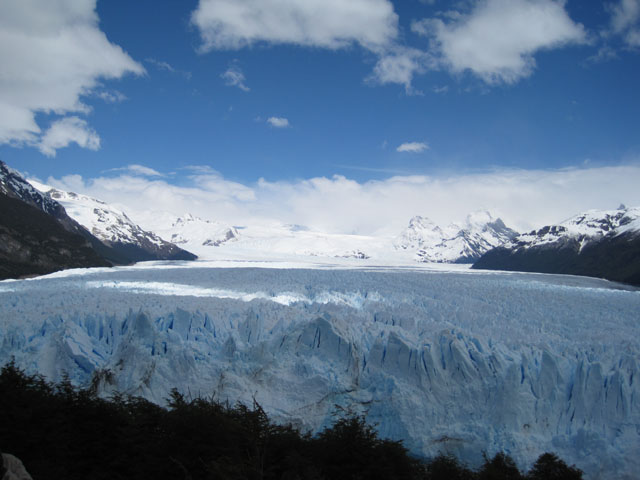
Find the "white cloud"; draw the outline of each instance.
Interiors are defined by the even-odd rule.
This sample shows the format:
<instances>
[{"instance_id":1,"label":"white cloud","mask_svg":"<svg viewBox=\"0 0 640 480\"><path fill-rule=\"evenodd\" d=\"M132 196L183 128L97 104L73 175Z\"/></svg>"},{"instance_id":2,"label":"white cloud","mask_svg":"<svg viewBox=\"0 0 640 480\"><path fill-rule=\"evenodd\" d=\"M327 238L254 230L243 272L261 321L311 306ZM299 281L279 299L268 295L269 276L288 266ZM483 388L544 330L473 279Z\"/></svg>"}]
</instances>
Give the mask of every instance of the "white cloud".
<instances>
[{"instance_id":1,"label":"white cloud","mask_svg":"<svg viewBox=\"0 0 640 480\"><path fill-rule=\"evenodd\" d=\"M188 71L179 70L167 62L150 57L145 59L145 62L155 66L159 70L165 71L170 73L177 74L184 76L189 81L192 77L192 73Z\"/></svg>"},{"instance_id":2,"label":"white cloud","mask_svg":"<svg viewBox=\"0 0 640 480\"><path fill-rule=\"evenodd\" d=\"M52 123L49 129L45 132L37 146L40 151L45 155L51 157L55 157L58 149L66 147L71 143L75 143L81 147L96 151L100 148L100 138L96 132L88 126L87 122L75 116L63 118Z\"/></svg>"},{"instance_id":3,"label":"white cloud","mask_svg":"<svg viewBox=\"0 0 640 480\"><path fill-rule=\"evenodd\" d=\"M99 85L99 79L117 79L128 73L143 74L145 69L132 59L118 46L111 43L99 28L99 20L95 10L97 0L5 0L0 2L0 144L5 143L16 145L46 145L45 138L40 141L41 129L34 118L38 112L63 114L73 112L86 112L90 109L82 103L82 98ZM95 146L96 142L88 141L87 146Z\"/></svg>"},{"instance_id":4,"label":"white cloud","mask_svg":"<svg viewBox=\"0 0 640 480\"><path fill-rule=\"evenodd\" d=\"M123 93L116 90L110 91L102 90L104 91L99 91L95 92L95 96L107 103L120 103L128 99Z\"/></svg>"},{"instance_id":5,"label":"white cloud","mask_svg":"<svg viewBox=\"0 0 640 480\"><path fill-rule=\"evenodd\" d=\"M607 45L602 45L604 46L600 47L596 53L586 59L585 64L592 64L606 62L617 58L618 56L616 50Z\"/></svg>"},{"instance_id":6,"label":"white cloud","mask_svg":"<svg viewBox=\"0 0 640 480\"><path fill-rule=\"evenodd\" d=\"M626 39L629 46L636 47L640 47L640 29L635 29L629 32L628 33Z\"/></svg>"},{"instance_id":7,"label":"white cloud","mask_svg":"<svg viewBox=\"0 0 640 480\"><path fill-rule=\"evenodd\" d=\"M279 117L271 117L267 119L267 123L273 127L278 128L286 128L290 127L290 124L288 119L287 118Z\"/></svg>"},{"instance_id":8,"label":"white cloud","mask_svg":"<svg viewBox=\"0 0 640 480\"><path fill-rule=\"evenodd\" d=\"M419 50L403 47L398 44L398 17L390 0L200 0L197 8L192 15L192 22L199 30L202 41L201 50L206 52L216 49L238 49L261 43L276 45L286 44L330 49L334 50L358 45L374 53L379 60L373 73L367 81L380 84L397 83L405 86L407 93L418 93L411 88L411 82L414 75L425 71L425 54ZM244 83L236 83L236 73L232 70L224 74L230 85L240 86Z\"/></svg>"},{"instance_id":9,"label":"white cloud","mask_svg":"<svg viewBox=\"0 0 640 480\"><path fill-rule=\"evenodd\" d=\"M478 0L470 13L450 12L448 22L441 19L426 19L412 24L412 31L430 38L431 53L438 56L443 66L455 74L469 70L488 83L514 83L532 73L536 65L534 54L540 50L556 48L586 42L586 34L583 26L574 22L564 8L564 0Z\"/></svg>"},{"instance_id":10,"label":"white cloud","mask_svg":"<svg viewBox=\"0 0 640 480\"><path fill-rule=\"evenodd\" d=\"M375 66L373 73L368 80L375 83L384 84L394 83L404 85L407 94L422 94L412 87L413 76L423 73L430 67L435 67L431 56L417 49L409 48L400 48L396 47L392 51L382 54Z\"/></svg>"},{"instance_id":11,"label":"white cloud","mask_svg":"<svg viewBox=\"0 0 640 480\"><path fill-rule=\"evenodd\" d=\"M197 174L214 174L220 176L219 172L212 168L211 166L207 165L188 165L180 168L182 169L180 170L185 170L193 172Z\"/></svg>"},{"instance_id":12,"label":"white cloud","mask_svg":"<svg viewBox=\"0 0 640 480\"><path fill-rule=\"evenodd\" d=\"M476 174L445 176L395 176L385 180L360 183L342 176L323 177L291 182L271 182L260 180L250 186L227 180L219 174L208 171L177 180L179 186L162 179L135 177L128 175L90 179L73 176L46 180L49 185L91 195L120 206L135 219L149 217L149 212L165 211L178 215L190 212L203 218L224 221L233 225L258 224L274 220L294 224L302 224L321 231L349 233L395 235L405 227L411 217L418 214L427 216L441 224L463 220L467 214L480 208L487 208L511 226L522 231L561 221L583 210L597 208L615 208L621 203L631 206L640 206L640 165L554 170L499 170Z\"/></svg>"},{"instance_id":13,"label":"white cloud","mask_svg":"<svg viewBox=\"0 0 640 480\"><path fill-rule=\"evenodd\" d=\"M396 151L398 152L419 153L423 152L429 149L428 143L420 142L408 142L404 143L397 147Z\"/></svg>"},{"instance_id":14,"label":"white cloud","mask_svg":"<svg viewBox=\"0 0 640 480\"><path fill-rule=\"evenodd\" d=\"M176 72L176 70L172 65L165 61L158 60L154 58L147 58L146 57L145 62L152 64L160 70L162 70L167 71L172 73Z\"/></svg>"},{"instance_id":15,"label":"white cloud","mask_svg":"<svg viewBox=\"0 0 640 480\"><path fill-rule=\"evenodd\" d=\"M640 19L640 0L620 0L619 3L612 6L612 16L611 20L612 26L615 32L620 33L635 25Z\"/></svg>"},{"instance_id":16,"label":"white cloud","mask_svg":"<svg viewBox=\"0 0 640 480\"><path fill-rule=\"evenodd\" d=\"M202 50L207 51L214 49L237 49L257 43L282 44L290 44L335 49L342 48L356 43L370 49L375 49L389 44L397 35L398 18L394 12L393 4L388 0L200 0L197 8L192 15L192 22L199 29L202 41Z\"/></svg>"},{"instance_id":17,"label":"white cloud","mask_svg":"<svg viewBox=\"0 0 640 480\"><path fill-rule=\"evenodd\" d=\"M134 175L139 175L153 177L161 177L166 176L156 170L152 168L137 164L131 164L124 167L114 168L107 171L114 172L127 172Z\"/></svg>"},{"instance_id":18,"label":"white cloud","mask_svg":"<svg viewBox=\"0 0 640 480\"><path fill-rule=\"evenodd\" d=\"M217 49L238 49L261 43L274 45L286 44L333 49L359 45L374 53L377 58L373 73L366 79L370 84L402 84L407 94L421 94L412 85L414 77L429 70L447 69L456 74L468 70L490 83L513 83L531 74L535 67L534 54L542 49L549 49L586 41L586 34L583 26L572 21L564 8L565 0L472 0L457 3L462 8L471 7L470 11L452 11L441 13L441 18L427 19L412 24L413 32L430 37L428 52L402 45L399 37L398 17L390 0L221 0L199 0L198 8L192 13L192 22L199 30L202 41L201 51Z\"/></svg>"},{"instance_id":19,"label":"white cloud","mask_svg":"<svg viewBox=\"0 0 640 480\"><path fill-rule=\"evenodd\" d=\"M224 73L220 75L225 82L226 86L233 86L237 87L243 91L248 92L250 91L250 88L246 86L246 79L244 74L238 65L232 64Z\"/></svg>"},{"instance_id":20,"label":"white cloud","mask_svg":"<svg viewBox=\"0 0 640 480\"><path fill-rule=\"evenodd\" d=\"M613 33L623 36L626 43L632 47L640 47L640 0L620 0L618 3L611 6L611 26Z\"/></svg>"}]
</instances>

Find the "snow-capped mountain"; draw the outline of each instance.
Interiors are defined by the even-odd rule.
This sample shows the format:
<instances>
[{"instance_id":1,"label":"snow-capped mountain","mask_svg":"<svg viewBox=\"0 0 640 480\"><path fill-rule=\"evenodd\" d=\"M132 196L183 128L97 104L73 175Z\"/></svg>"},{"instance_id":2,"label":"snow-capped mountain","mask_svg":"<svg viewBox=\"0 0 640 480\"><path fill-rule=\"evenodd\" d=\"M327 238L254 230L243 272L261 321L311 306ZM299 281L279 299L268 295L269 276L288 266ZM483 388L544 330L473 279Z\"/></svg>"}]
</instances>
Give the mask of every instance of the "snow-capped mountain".
<instances>
[{"instance_id":1,"label":"snow-capped mountain","mask_svg":"<svg viewBox=\"0 0 640 480\"><path fill-rule=\"evenodd\" d=\"M264 256L268 258L300 257L322 257L326 259L341 258L366 259L381 252L380 247L385 245L385 240L358 235L335 234L315 231L301 225L295 225L276 223L258 225L250 225L239 227L240 235L238 242L224 248L246 258Z\"/></svg>"},{"instance_id":2,"label":"snow-capped mountain","mask_svg":"<svg viewBox=\"0 0 640 480\"><path fill-rule=\"evenodd\" d=\"M341 258L379 261L400 264L416 262L470 263L486 251L514 237L517 233L506 227L500 219L494 219L488 212L477 212L468 216L463 226L452 224L444 228L439 227L425 217L414 217L405 231L398 238L323 232L314 230L302 225L293 225L267 221L257 224L234 226L220 222L201 219L189 214L179 217L168 215L146 214L142 216L144 226L166 240L179 245L196 254L202 259L238 258L275 259L311 257L329 259Z\"/></svg>"},{"instance_id":3,"label":"snow-capped mountain","mask_svg":"<svg viewBox=\"0 0 640 480\"><path fill-rule=\"evenodd\" d=\"M545 245L571 242L579 244L580 249L592 243L597 242L606 237L614 237L624 233L633 233L640 234L640 207L630 208L622 205L616 210L591 210L577 215L557 225L546 226L538 230L522 234L504 247L511 248L530 248Z\"/></svg>"},{"instance_id":4,"label":"snow-capped mountain","mask_svg":"<svg viewBox=\"0 0 640 480\"><path fill-rule=\"evenodd\" d=\"M0 192L8 196L19 200L38 209L47 214L55 218L68 230L77 233L81 230L80 225L68 216L63 206L58 202L52 199L35 188L17 171L0 161Z\"/></svg>"},{"instance_id":5,"label":"snow-capped mountain","mask_svg":"<svg viewBox=\"0 0 640 480\"><path fill-rule=\"evenodd\" d=\"M575 216L559 224L547 226L518 236L508 243L487 253L474 264L474 268L512 270L551 273L566 273L599 277L636 284L640 285L640 207L629 208L622 205L616 210L591 210Z\"/></svg>"},{"instance_id":6,"label":"snow-capped mountain","mask_svg":"<svg viewBox=\"0 0 640 480\"><path fill-rule=\"evenodd\" d=\"M67 268L79 268L109 266L114 260L107 247L66 214L65 210L60 204L38 192L15 170L0 162L0 279L43 274Z\"/></svg>"},{"instance_id":7,"label":"snow-capped mountain","mask_svg":"<svg viewBox=\"0 0 640 480\"><path fill-rule=\"evenodd\" d=\"M189 251L194 252L199 257L208 258L208 251L217 247L237 241L239 234L235 227L219 222L206 220L188 213L180 217L168 214L154 215L144 223L146 227L162 238Z\"/></svg>"},{"instance_id":8,"label":"snow-capped mountain","mask_svg":"<svg viewBox=\"0 0 640 480\"><path fill-rule=\"evenodd\" d=\"M446 228L446 233L442 228L426 217L416 216L410 220L408 227L402 233L395 243L396 248L400 249L416 251L427 248L432 248L440 244L445 239L455 235L459 229L454 224Z\"/></svg>"},{"instance_id":9,"label":"snow-capped mountain","mask_svg":"<svg viewBox=\"0 0 640 480\"><path fill-rule=\"evenodd\" d=\"M273 418L315 432L334 422L339 409L365 415L383 438L402 440L414 454L429 457L441 452L453 454L475 467L482 462L482 453L509 452L524 470L542 452L551 451L585 471L585 480L635 479L640 468L638 452L640 424L640 339L638 335L639 292L596 279L525 274L439 271L418 263L413 269L366 268L326 269L251 268L253 261L236 268L217 268L202 262L177 266L143 265L130 269L64 273L38 279L0 283L0 365L14 358L17 366L58 381L66 374L74 383L96 386L105 397L117 391L164 403L173 387L186 394L249 404L256 400Z\"/></svg>"},{"instance_id":10,"label":"snow-capped mountain","mask_svg":"<svg viewBox=\"0 0 640 480\"><path fill-rule=\"evenodd\" d=\"M396 249L414 251L416 260L424 262L449 263L472 263L490 249L505 244L517 236L517 232L507 227L500 218L494 219L489 212L479 211L468 215L463 226L451 224L443 228L437 225L428 218L417 216L411 219L408 227L395 242Z\"/></svg>"},{"instance_id":11,"label":"snow-capped mountain","mask_svg":"<svg viewBox=\"0 0 640 480\"><path fill-rule=\"evenodd\" d=\"M157 260L192 260L196 258L193 254L185 251L173 244L164 240L155 234L144 230L136 224L122 211L106 203L88 196L59 190L32 180L29 180L31 184L48 198L60 203L71 217L82 225L101 241L132 261Z\"/></svg>"},{"instance_id":12,"label":"snow-capped mountain","mask_svg":"<svg viewBox=\"0 0 640 480\"><path fill-rule=\"evenodd\" d=\"M354 259L366 259L371 257L386 258L394 252L388 239L355 235L335 234L313 231L302 225L294 225L275 222L264 222L257 224L234 226L221 222L202 219L190 214L177 217L168 214L160 215L148 215L142 215L144 225L162 237L195 253L202 259L231 259L280 260L288 258L304 261L321 257L325 259L345 258Z\"/></svg>"}]
</instances>

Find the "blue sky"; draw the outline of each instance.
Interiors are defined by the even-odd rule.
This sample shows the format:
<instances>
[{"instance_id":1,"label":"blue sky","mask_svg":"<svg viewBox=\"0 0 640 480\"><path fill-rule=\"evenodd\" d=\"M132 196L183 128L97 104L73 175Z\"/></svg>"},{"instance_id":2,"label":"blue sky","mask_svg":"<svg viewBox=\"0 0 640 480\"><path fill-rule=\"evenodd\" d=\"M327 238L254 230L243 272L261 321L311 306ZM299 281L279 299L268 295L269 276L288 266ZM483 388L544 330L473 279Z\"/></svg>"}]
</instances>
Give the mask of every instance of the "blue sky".
<instances>
[{"instance_id":1,"label":"blue sky","mask_svg":"<svg viewBox=\"0 0 640 480\"><path fill-rule=\"evenodd\" d=\"M329 192L316 188L322 179L345 186L354 181L357 193L395 178L440 182L466 180L470 190L493 175L501 185L513 183L514 171L522 178L548 178L551 171L564 176L568 168L606 180L605 189L639 180L640 141L638 115L640 108L640 1L470 0L449 3L442 0L283 0L200 0L159 2L148 0L9 0L0 5L0 61L9 68L0 79L0 159L33 176L109 198L109 189L96 187L102 181L137 179L136 188L145 189L148 182L160 182L170 188L214 190L228 205L215 216L237 215L247 202L264 200L265 190L305 192L311 184L321 206ZM614 202L640 203L632 187L594 196L590 183L581 183L560 200L569 209L614 208ZM470 196L451 215L476 207L498 209L510 200L507 194L486 201ZM318 221L318 228L375 231L372 227ZM416 198L415 213L431 213L435 197ZM266 213L253 204L250 215L281 216L275 207ZM530 223L554 218L541 210ZM281 209L294 198L280 195Z\"/></svg>"}]
</instances>

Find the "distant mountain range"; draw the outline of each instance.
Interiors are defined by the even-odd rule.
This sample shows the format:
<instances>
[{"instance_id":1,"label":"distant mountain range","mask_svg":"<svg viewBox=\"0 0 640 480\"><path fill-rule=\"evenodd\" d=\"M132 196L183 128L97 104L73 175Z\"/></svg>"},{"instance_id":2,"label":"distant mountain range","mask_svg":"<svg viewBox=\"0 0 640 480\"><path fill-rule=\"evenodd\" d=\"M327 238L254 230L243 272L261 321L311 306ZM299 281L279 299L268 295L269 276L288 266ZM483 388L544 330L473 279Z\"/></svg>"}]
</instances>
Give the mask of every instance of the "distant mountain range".
<instances>
[{"instance_id":1,"label":"distant mountain range","mask_svg":"<svg viewBox=\"0 0 640 480\"><path fill-rule=\"evenodd\" d=\"M517 236L518 232L507 227L500 218L494 219L488 211L477 211L467 216L465 225L451 224L446 227L441 228L426 217L417 216L412 218L407 228L395 242L395 247L402 250L415 251L415 260L423 262L450 263L472 263L478 259L485 253L495 247L505 244Z\"/></svg>"},{"instance_id":2,"label":"distant mountain range","mask_svg":"<svg viewBox=\"0 0 640 480\"><path fill-rule=\"evenodd\" d=\"M257 259L310 257L372 259L388 262L462 263L473 264L474 269L487 269L583 275L640 285L640 208L621 208L611 211L588 211L564 222L527 233L520 234L486 211L478 211L468 215L464 223L440 227L426 217L415 216L396 238L388 238L315 232L304 226L283 224L235 226L199 218L189 214L178 217L168 214L154 214L144 229L116 207L88 196L64 191L33 181L26 181L19 173L0 161L0 241L0 278L40 274L65 268L103 266L149 260L194 260L197 255L203 258L235 257Z\"/></svg>"},{"instance_id":3,"label":"distant mountain range","mask_svg":"<svg viewBox=\"0 0 640 480\"><path fill-rule=\"evenodd\" d=\"M407 228L394 238L330 233L315 231L305 226L276 223L258 225L232 226L221 222L204 220L189 214L179 217L168 215L156 215L144 225L161 237L197 254L201 259L216 258L222 252L243 257L261 258L308 257L373 259L391 262L408 262L471 263L492 247L503 244L516 236L517 232L506 227L500 219L494 219L489 212L481 211L468 216L463 226L453 224L445 228L440 228L425 217L414 217Z\"/></svg>"},{"instance_id":4,"label":"distant mountain range","mask_svg":"<svg viewBox=\"0 0 640 480\"><path fill-rule=\"evenodd\" d=\"M235 227L219 222L205 220L190 214L185 214L184 216L178 217L169 217L163 221L156 223L154 230L157 234L166 239L191 251L198 251L204 247L205 249L229 244L238 241L239 237L239 232Z\"/></svg>"},{"instance_id":5,"label":"distant mountain range","mask_svg":"<svg viewBox=\"0 0 640 480\"><path fill-rule=\"evenodd\" d=\"M569 274L598 277L640 286L640 208L628 208L622 205L616 210L592 210L575 216L557 225L552 225L520 235L504 245L488 251L474 264L472 268L548 273Z\"/></svg>"}]
</instances>

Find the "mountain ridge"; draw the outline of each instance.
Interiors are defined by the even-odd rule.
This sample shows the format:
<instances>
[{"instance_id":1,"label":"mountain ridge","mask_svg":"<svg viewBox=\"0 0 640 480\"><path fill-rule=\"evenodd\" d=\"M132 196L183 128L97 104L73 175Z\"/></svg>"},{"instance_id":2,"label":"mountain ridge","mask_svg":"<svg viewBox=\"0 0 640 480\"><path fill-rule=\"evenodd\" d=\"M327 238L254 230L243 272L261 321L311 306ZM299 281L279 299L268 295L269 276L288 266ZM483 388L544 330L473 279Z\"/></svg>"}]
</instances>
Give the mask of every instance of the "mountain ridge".
<instances>
[{"instance_id":1,"label":"mountain ridge","mask_svg":"<svg viewBox=\"0 0 640 480\"><path fill-rule=\"evenodd\" d=\"M125 214L114 209L104 203L91 198L48 188L52 194L44 193L26 180L21 173L0 160L0 192L2 211L0 215L0 237L2 241L0 248L0 277L8 278L39 275L70 268L84 268L131 264L137 261L165 259L192 260L195 256L141 229L131 222ZM85 213L98 218L97 222L86 222L86 218L80 218L86 225L70 216L63 203L74 209L75 205L71 200L84 200ZM112 227L117 223L118 229L98 228L94 225L101 224ZM125 231L130 234L127 239Z\"/></svg>"},{"instance_id":2,"label":"mountain ridge","mask_svg":"<svg viewBox=\"0 0 640 480\"><path fill-rule=\"evenodd\" d=\"M102 201L89 196L61 190L30 180L31 185L47 197L60 203L71 217L83 226L102 242L131 261L164 260L196 260L196 256L178 247L172 243L164 240L154 233L145 230L135 223L122 211Z\"/></svg>"},{"instance_id":3,"label":"mountain ridge","mask_svg":"<svg viewBox=\"0 0 640 480\"><path fill-rule=\"evenodd\" d=\"M426 217L416 216L411 219L407 228L394 243L395 249L406 250L415 250L416 260L422 262L451 263L472 263L492 248L499 246L511 240L517 236L517 232L507 227L500 218L494 218L488 211L481 210L468 214L463 225L453 223L443 228L437 225Z\"/></svg>"},{"instance_id":4,"label":"mountain ridge","mask_svg":"<svg viewBox=\"0 0 640 480\"><path fill-rule=\"evenodd\" d=\"M551 225L520 235L508 243L485 253L471 268L477 269L502 270L547 273L570 274L597 277L640 286L640 207L628 208L622 205L616 210L590 210L579 214L555 225Z\"/></svg>"},{"instance_id":5,"label":"mountain ridge","mask_svg":"<svg viewBox=\"0 0 640 480\"><path fill-rule=\"evenodd\" d=\"M25 181L19 173L0 160L0 279L40 275L68 268L109 267L119 260L118 255L112 252L80 225L68 216L60 204L44 196Z\"/></svg>"}]
</instances>

